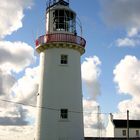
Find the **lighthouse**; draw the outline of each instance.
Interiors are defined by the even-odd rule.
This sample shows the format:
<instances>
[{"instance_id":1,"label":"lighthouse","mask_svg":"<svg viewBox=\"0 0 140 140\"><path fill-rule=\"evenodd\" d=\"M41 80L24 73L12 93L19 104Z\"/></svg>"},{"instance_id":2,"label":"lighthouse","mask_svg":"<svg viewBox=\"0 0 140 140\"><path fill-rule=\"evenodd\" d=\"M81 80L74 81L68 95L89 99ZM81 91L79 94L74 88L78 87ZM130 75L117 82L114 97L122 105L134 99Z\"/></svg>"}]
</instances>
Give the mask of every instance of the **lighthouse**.
<instances>
[{"instance_id":1,"label":"lighthouse","mask_svg":"<svg viewBox=\"0 0 140 140\"><path fill-rule=\"evenodd\" d=\"M81 66L80 59L81 55L85 52L85 48L86 42L82 37L83 36L78 36L76 29L76 13L70 8L68 0L50 0L47 6L46 11L46 34L39 37L36 41L36 50L40 55L40 74L39 89L37 97L37 114L36 129L35 140L84 140L83 112L82 96L81 75Z\"/></svg>"}]
</instances>

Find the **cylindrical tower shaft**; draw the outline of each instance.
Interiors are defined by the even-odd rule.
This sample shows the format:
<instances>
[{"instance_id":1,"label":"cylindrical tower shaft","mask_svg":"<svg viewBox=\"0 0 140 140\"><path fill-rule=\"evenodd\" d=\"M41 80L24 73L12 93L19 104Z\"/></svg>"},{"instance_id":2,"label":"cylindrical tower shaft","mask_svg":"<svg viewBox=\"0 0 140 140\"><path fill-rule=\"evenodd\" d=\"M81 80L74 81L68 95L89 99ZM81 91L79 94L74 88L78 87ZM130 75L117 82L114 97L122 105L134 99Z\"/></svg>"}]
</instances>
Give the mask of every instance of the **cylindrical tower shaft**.
<instances>
[{"instance_id":1,"label":"cylindrical tower shaft","mask_svg":"<svg viewBox=\"0 0 140 140\"><path fill-rule=\"evenodd\" d=\"M69 7L69 3L63 0L59 0L51 3L47 9L46 15L47 19L46 26L47 34L40 37L36 40L36 49L40 54L40 75L39 90L39 94L37 98L37 112L36 135L35 140L80 140L84 139L83 114L82 98L81 75L81 71L80 56L84 53L85 49L85 40L75 34L76 28L75 22L76 14Z\"/></svg>"}]
</instances>

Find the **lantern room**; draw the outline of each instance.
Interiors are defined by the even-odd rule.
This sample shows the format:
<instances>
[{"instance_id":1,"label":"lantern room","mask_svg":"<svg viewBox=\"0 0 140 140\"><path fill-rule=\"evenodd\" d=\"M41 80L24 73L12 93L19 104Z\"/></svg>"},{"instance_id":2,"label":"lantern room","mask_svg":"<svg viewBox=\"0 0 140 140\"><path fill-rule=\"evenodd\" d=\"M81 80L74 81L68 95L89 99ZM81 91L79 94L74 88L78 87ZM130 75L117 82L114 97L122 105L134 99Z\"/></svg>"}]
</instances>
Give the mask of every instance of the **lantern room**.
<instances>
[{"instance_id":1,"label":"lantern room","mask_svg":"<svg viewBox=\"0 0 140 140\"><path fill-rule=\"evenodd\" d=\"M46 13L46 19L47 17L46 24L46 32L47 34L52 33L61 33L76 34L76 13L69 8L69 1L67 0L50 0L47 6Z\"/></svg>"}]
</instances>

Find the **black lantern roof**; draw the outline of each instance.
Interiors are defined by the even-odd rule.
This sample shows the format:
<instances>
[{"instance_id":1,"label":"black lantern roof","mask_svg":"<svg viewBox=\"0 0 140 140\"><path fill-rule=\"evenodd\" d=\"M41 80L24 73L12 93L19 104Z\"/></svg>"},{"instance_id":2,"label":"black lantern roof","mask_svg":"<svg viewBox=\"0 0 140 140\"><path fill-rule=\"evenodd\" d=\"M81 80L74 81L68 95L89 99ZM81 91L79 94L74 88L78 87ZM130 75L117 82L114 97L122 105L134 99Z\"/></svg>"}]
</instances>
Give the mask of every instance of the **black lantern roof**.
<instances>
[{"instance_id":1,"label":"black lantern roof","mask_svg":"<svg viewBox=\"0 0 140 140\"><path fill-rule=\"evenodd\" d=\"M49 0L47 3L47 9L52 7L56 5L58 5L69 6L69 0Z\"/></svg>"}]
</instances>

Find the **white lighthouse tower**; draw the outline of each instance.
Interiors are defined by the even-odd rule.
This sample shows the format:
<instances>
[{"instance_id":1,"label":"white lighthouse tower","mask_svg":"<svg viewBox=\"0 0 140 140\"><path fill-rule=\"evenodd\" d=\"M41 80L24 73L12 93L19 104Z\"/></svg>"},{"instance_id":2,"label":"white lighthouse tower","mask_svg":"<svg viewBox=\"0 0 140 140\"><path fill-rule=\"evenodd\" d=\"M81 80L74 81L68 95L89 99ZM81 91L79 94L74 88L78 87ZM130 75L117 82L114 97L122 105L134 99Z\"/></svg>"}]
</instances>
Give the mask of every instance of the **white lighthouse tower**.
<instances>
[{"instance_id":1,"label":"white lighthouse tower","mask_svg":"<svg viewBox=\"0 0 140 140\"><path fill-rule=\"evenodd\" d=\"M40 74L39 93L37 99L37 114L36 133L35 140L84 140L83 114L82 96L81 77L81 70L80 57L85 51L85 46L86 42L81 36L77 36L76 29L76 13L70 9L68 0L50 0L46 10L46 34L39 37L36 41L36 50L40 55Z\"/></svg>"}]
</instances>

